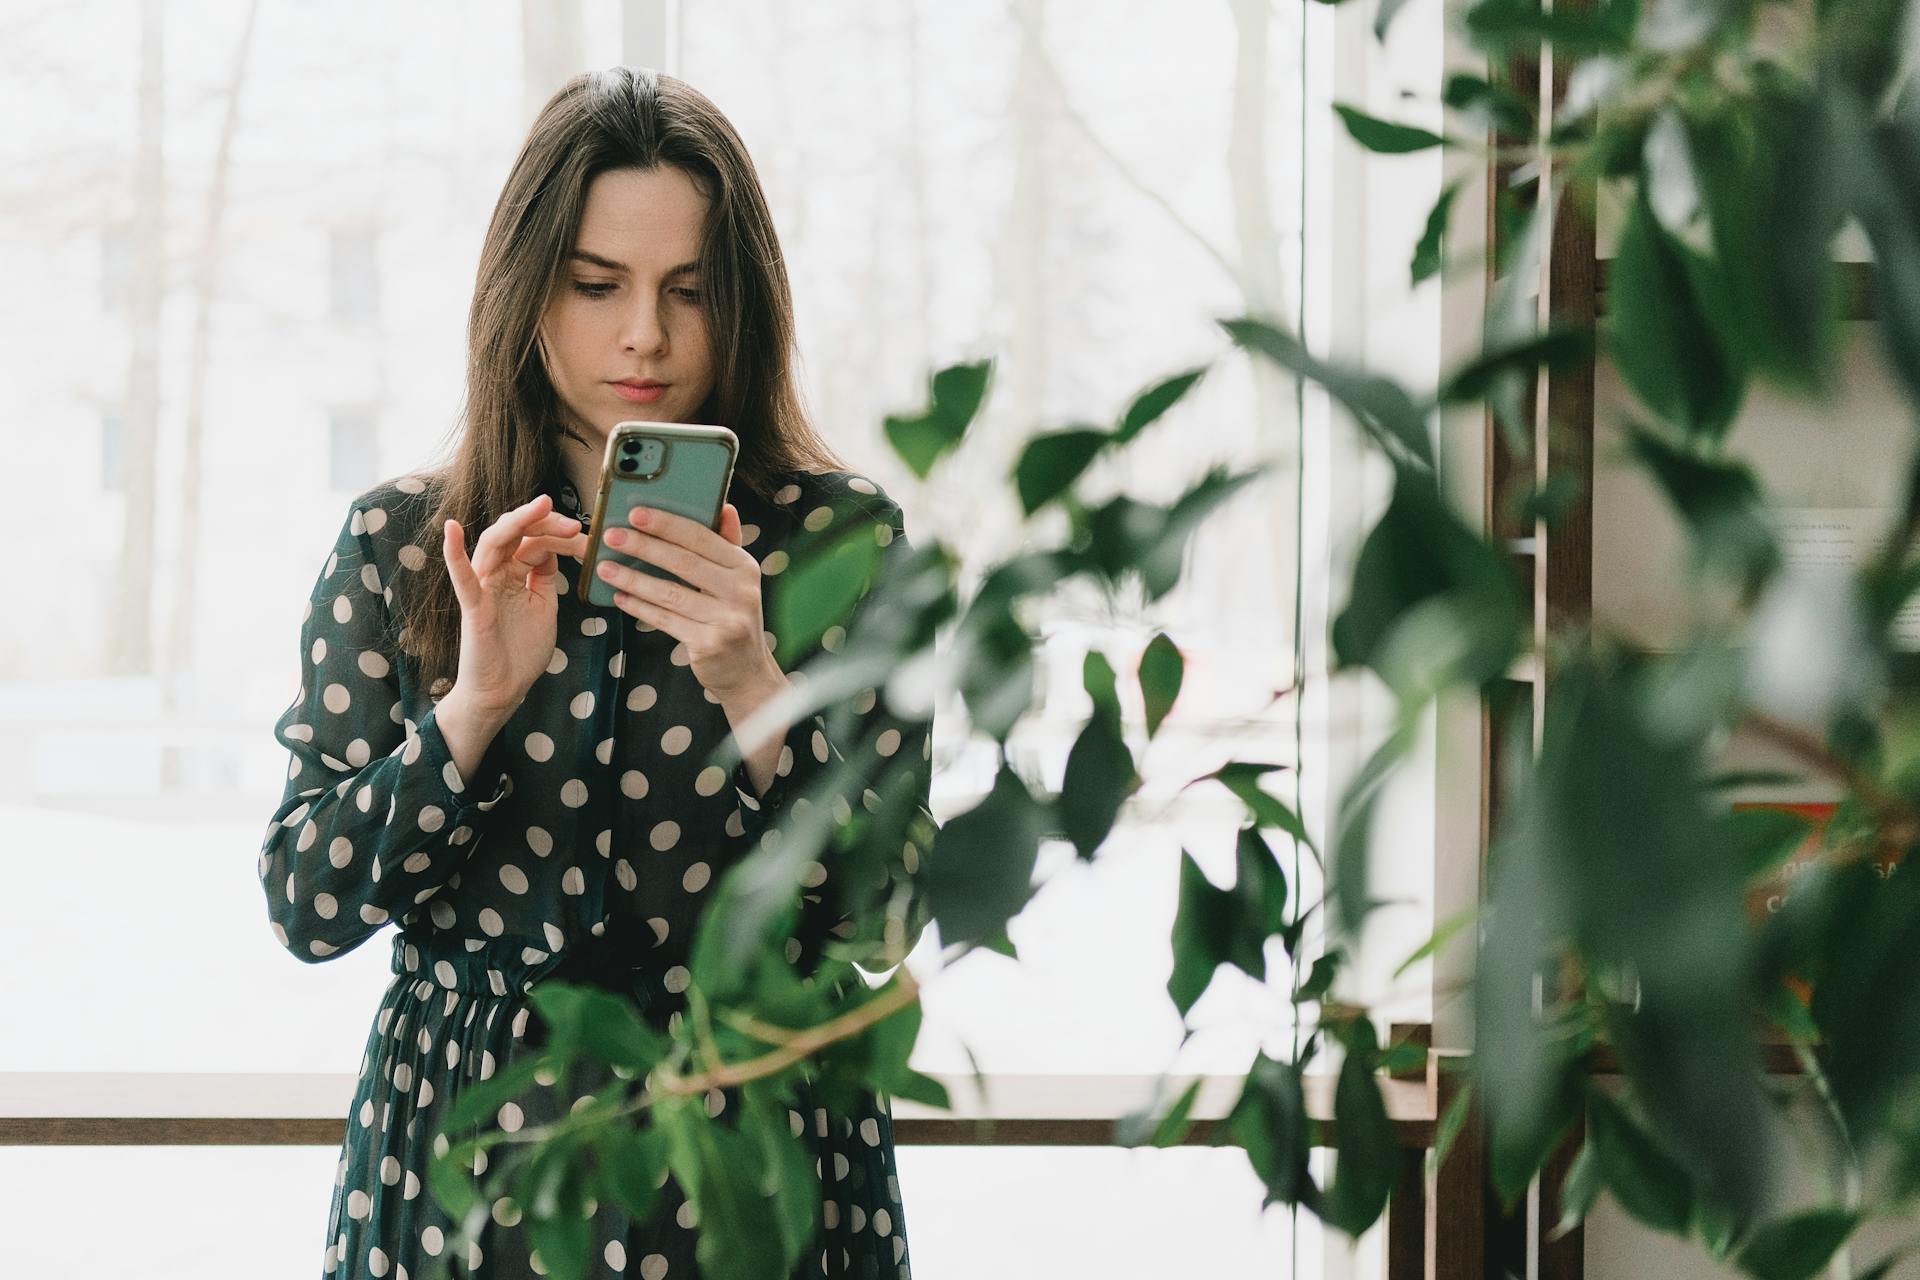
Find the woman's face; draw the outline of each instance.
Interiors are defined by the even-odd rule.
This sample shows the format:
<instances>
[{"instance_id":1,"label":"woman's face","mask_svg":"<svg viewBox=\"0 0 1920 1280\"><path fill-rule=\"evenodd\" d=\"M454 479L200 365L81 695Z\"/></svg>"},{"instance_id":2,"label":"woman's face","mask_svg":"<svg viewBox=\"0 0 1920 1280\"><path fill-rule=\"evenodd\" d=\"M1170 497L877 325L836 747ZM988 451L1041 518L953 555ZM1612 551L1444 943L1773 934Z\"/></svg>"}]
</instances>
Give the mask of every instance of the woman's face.
<instances>
[{"instance_id":1,"label":"woman's face","mask_svg":"<svg viewBox=\"0 0 1920 1280\"><path fill-rule=\"evenodd\" d=\"M602 172L590 184L572 258L566 264L540 324L547 373L575 426L588 434L597 455L613 425L626 420L691 422L714 383L713 358L698 263L708 202L684 170L664 165L649 169L625 168ZM644 380L666 384L658 391L636 390L631 384Z\"/></svg>"}]
</instances>

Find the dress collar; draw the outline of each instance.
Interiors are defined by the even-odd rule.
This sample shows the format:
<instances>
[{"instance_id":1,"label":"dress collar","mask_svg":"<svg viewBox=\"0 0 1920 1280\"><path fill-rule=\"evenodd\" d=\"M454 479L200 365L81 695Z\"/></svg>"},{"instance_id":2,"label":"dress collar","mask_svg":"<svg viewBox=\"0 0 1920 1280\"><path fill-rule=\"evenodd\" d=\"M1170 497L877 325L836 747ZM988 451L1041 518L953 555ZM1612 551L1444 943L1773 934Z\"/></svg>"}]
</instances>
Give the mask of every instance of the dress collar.
<instances>
[{"instance_id":1,"label":"dress collar","mask_svg":"<svg viewBox=\"0 0 1920 1280\"><path fill-rule=\"evenodd\" d=\"M553 499L556 510L572 515L581 520L583 528L590 523L591 513L584 509L584 505L574 485L557 460L548 471L541 490Z\"/></svg>"}]
</instances>

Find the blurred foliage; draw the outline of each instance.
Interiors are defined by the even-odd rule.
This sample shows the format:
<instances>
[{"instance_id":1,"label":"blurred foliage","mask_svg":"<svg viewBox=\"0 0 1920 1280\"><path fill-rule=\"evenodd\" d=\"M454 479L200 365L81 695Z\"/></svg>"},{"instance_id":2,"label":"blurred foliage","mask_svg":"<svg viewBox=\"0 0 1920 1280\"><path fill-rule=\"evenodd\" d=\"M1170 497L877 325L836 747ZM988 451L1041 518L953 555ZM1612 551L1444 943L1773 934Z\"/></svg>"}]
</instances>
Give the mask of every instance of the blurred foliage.
<instances>
[{"instance_id":1,"label":"blurred foliage","mask_svg":"<svg viewBox=\"0 0 1920 1280\"><path fill-rule=\"evenodd\" d=\"M1356 143L1389 156L1444 146L1506 161L1492 211L1503 233L1480 351L1425 393L1315 355L1271 315L1223 319L1227 342L1329 392L1392 465L1393 496L1365 539L1332 639L1339 669L1372 672L1397 700L1395 725L1340 797L1324 852L1267 782L1283 765L1238 760L1186 784L1219 788L1244 809L1224 887L1182 851L1167 994L1184 1018L1224 964L1286 993L1307 1029L1290 1061L1261 1052L1211 1141L1243 1148L1271 1203L1302 1206L1351 1234L1379 1220L1399 1162L1379 1072L1406 1065L1407 1046L1383 1047L1367 1012L1330 995L1368 913L1368 831L1373 805L1439 694L1476 691L1508 725L1487 903L1474 921L1450 921L1409 963L1455 940L1478 945L1472 1077L1439 1125L1443 1147L1463 1133L1469 1096L1483 1108L1494 1184L1516 1199L1576 1123L1585 1136L1565 1188L1566 1226L1604 1193L1653 1229L1683 1235L1762 1280L1815 1276L1866 1220L1907 1210L1920 1190L1920 877L1875 870L1920 835L1920 682L1891 625L1920 582L1920 449L1889 541L1843 586L1787 570L1763 479L1737 452L1739 412L1757 379L1816 397L1832 394L1846 298L1832 243L1855 218L1877 257L1872 296L1890 369L1920 404L1920 101L1906 65L1911 16L1899 0L1591 2L1481 0L1464 8L1461 32L1498 67L1551 48L1570 69L1568 94L1549 122L1501 76L1449 75L1439 132L1338 108ZM1115 423L1080 422L1030 439L1007 480L1032 525L1024 549L962 589L957 551L932 539L872 585L873 609L813 664L797 717L888 675L886 697L923 708L952 696L999 757L987 794L937 829L910 804L920 760L823 771L768 844L727 872L695 944L690 1017L664 1034L611 994L551 982L531 994L552 1040L460 1098L429 1182L438 1200L475 1233L503 1194L522 1210L549 1274L572 1280L585 1265L583 1208L602 1201L644 1215L670 1171L696 1203L702 1268L718 1280L784 1277L814 1237L818 1189L785 1110L798 1080L830 1100L867 1089L945 1106L945 1089L905 1065L919 1026L918 986L900 960L922 921L899 895L848 904L861 924L804 970L783 953L809 859L872 857L910 831L928 849L918 880L948 963L978 947L1015 955L1006 924L1028 903L1043 840L1095 859L1141 783L1135 754L1176 707L1185 664L1170 637L1157 635L1127 676L1096 648L1081 672L1090 707L1057 792L1013 769L1006 742L1036 701L1035 603L1072 586L1160 599L1178 582L1193 531L1266 468L1209 471L1172 503L1083 495L1103 456L1131 445L1206 376L1206 366L1147 381ZM1525 474L1533 472L1532 380L1601 350L1638 402L1623 439L1684 530L1701 613L1678 648L1652 651L1588 625L1539 638L1509 551L1447 500L1436 473L1442 409L1484 402ZM1561 218L1589 217L1602 190L1626 212L1601 326L1541 325L1536 291ZM1819 778L1844 796L1819 860L1778 913L1751 924L1743 896L1801 841L1805 826L1732 808L1737 784ZM934 373L924 410L887 419L886 438L922 479L960 447L989 392L991 361ZM788 623L811 636L831 627L875 569L870 549L826 542L790 570L815 584ZM1787 1202L1788 1108L1816 1100L1836 1154L1825 1203ZM560 1088L583 1062L609 1070L622 1087L581 1096L560 1123L510 1134L489 1127L501 1104L534 1088ZM1166 1079L1115 1140L1164 1145L1189 1139L1197 1084ZM1335 1173L1325 1186L1310 1171L1306 1070L1322 1055L1333 1067ZM1733 730L1757 731L1798 761L1799 771L1759 780L1714 771ZM1447 228L1463 187L1444 188L1410 257L1410 286L1448 271ZM1551 675L1538 750L1509 673L1526 656ZM1519 508L1551 529L1580 496L1570 477L1549 473ZM1760 1040L1790 1045L1803 1073L1769 1084ZM1302 901L1297 858L1326 858L1327 901ZM715 1119L701 1102L714 1084L739 1084L746 1103ZM1618 1059L1621 1089L1598 1085L1588 1064L1602 1048ZM1306 922L1323 911L1326 943L1310 956ZM881 800L873 821L843 821L869 793ZM1374 24L1383 39L1402 2L1381 0Z\"/></svg>"}]
</instances>

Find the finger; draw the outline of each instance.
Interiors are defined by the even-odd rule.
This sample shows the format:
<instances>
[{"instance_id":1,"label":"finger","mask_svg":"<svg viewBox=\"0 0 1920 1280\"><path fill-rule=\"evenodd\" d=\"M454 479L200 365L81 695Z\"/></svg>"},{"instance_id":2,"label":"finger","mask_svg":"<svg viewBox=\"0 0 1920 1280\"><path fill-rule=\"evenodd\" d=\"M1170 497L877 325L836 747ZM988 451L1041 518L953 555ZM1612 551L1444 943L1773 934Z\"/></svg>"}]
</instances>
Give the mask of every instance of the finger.
<instances>
[{"instance_id":1,"label":"finger","mask_svg":"<svg viewBox=\"0 0 1920 1280\"><path fill-rule=\"evenodd\" d=\"M519 538L527 532L530 526L548 514L552 500L547 494L538 494L532 500L503 514L482 533L476 543L472 559L476 574L483 578L495 571L508 559Z\"/></svg>"},{"instance_id":2,"label":"finger","mask_svg":"<svg viewBox=\"0 0 1920 1280\"><path fill-rule=\"evenodd\" d=\"M595 573L618 590L637 597L693 622L710 623L717 621L720 603L704 593L610 561L603 561Z\"/></svg>"},{"instance_id":3,"label":"finger","mask_svg":"<svg viewBox=\"0 0 1920 1280\"><path fill-rule=\"evenodd\" d=\"M699 624L673 611L629 593L617 591L613 599L616 606L638 620L665 632L677 640L690 644Z\"/></svg>"},{"instance_id":4,"label":"finger","mask_svg":"<svg viewBox=\"0 0 1920 1280\"><path fill-rule=\"evenodd\" d=\"M609 529L606 536L607 545L629 556L649 562L671 571L701 591L716 595L725 595L729 589L729 568L685 547L648 533L629 529Z\"/></svg>"},{"instance_id":5,"label":"finger","mask_svg":"<svg viewBox=\"0 0 1920 1280\"><path fill-rule=\"evenodd\" d=\"M477 601L479 583L465 550L463 528L458 520L448 519L443 526L443 555L457 599L462 608L471 608Z\"/></svg>"},{"instance_id":6,"label":"finger","mask_svg":"<svg viewBox=\"0 0 1920 1280\"><path fill-rule=\"evenodd\" d=\"M585 534L572 537L558 537L550 535L524 537L511 558L526 564L536 563L546 558L563 554L573 554L575 547L580 546L583 550Z\"/></svg>"},{"instance_id":7,"label":"finger","mask_svg":"<svg viewBox=\"0 0 1920 1280\"><path fill-rule=\"evenodd\" d=\"M742 524L737 507L730 503L726 503L722 507L720 521L717 531L722 537L735 546L742 546Z\"/></svg>"}]
</instances>

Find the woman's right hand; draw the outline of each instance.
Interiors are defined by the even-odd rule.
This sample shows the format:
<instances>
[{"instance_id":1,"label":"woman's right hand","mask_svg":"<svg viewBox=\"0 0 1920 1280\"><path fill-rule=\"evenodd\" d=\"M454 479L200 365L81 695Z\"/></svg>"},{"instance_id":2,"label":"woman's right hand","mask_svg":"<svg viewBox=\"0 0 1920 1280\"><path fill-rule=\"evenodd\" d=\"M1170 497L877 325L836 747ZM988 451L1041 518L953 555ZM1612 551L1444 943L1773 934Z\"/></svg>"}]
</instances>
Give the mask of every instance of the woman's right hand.
<instances>
[{"instance_id":1,"label":"woman's right hand","mask_svg":"<svg viewBox=\"0 0 1920 1280\"><path fill-rule=\"evenodd\" d=\"M515 709L550 663L556 639L558 556L584 557L588 539L575 518L553 511L551 496L542 494L503 515L482 532L469 559L462 525L451 518L443 528L443 556L463 614L455 686L475 705L505 714Z\"/></svg>"}]
</instances>

